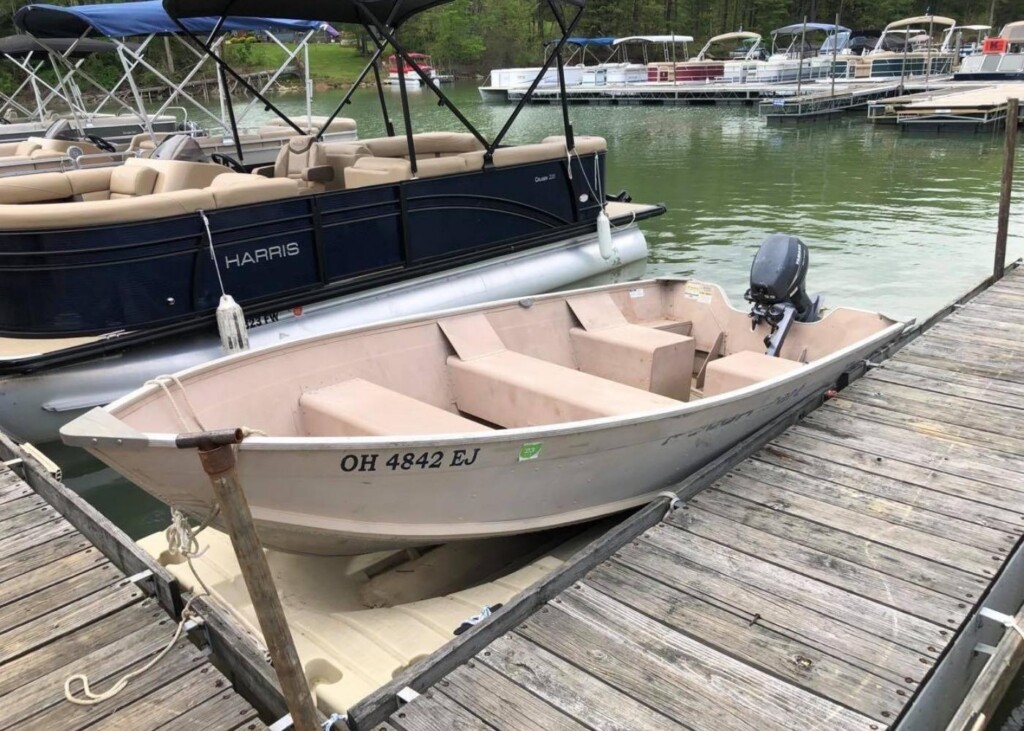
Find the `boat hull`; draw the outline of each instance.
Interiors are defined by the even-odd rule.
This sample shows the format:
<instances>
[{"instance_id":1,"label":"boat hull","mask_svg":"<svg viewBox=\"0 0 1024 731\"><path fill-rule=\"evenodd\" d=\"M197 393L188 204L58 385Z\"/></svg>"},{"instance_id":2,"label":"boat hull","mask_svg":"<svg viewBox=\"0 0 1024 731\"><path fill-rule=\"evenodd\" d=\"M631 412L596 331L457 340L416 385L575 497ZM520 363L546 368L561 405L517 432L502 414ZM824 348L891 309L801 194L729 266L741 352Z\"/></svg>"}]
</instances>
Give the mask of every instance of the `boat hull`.
<instances>
[{"instance_id":1,"label":"boat hull","mask_svg":"<svg viewBox=\"0 0 1024 731\"><path fill-rule=\"evenodd\" d=\"M897 323L781 379L661 411L543 427L534 427L454 437L423 437L392 442L374 438L255 438L240 446L238 472L263 543L286 552L339 555L521 533L586 521L643 504L668 485L682 479L800 401L832 386L845 371L901 332ZM114 432L98 446L84 438L82 446L159 498L200 518L210 515L213 497L197 456L175 449L171 435L143 435L130 429L124 434Z\"/></svg>"},{"instance_id":2,"label":"boat hull","mask_svg":"<svg viewBox=\"0 0 1024 731\"><path fill-rule=\"evenodd\" d=\"M613 234L615 255L607 260L601 255L595 233L367 290L309 306L248 318L250 346L254 351L285 341L417 313L560 289L594 278L605 277L629 279L641 276L647 255L646 239L636 224L619 227ZM169 338L123 352L91 358L80 363L0 378L0 428L22 441L45 443L56 439L60 427L89 409L110 403L155 376L172 373L210 361L224 355L216 333Z\"/></svg>"}]
</instances>

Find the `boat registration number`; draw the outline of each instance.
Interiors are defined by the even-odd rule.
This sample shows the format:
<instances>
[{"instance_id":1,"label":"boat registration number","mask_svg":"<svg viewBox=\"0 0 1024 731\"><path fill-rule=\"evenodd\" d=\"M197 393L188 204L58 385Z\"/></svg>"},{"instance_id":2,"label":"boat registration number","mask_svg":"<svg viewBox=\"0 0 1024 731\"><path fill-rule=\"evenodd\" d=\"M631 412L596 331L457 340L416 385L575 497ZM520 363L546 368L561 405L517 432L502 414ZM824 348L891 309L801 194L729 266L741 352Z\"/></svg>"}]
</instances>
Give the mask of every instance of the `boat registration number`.
<instances>
[{"instance_id":1,"label":"boat registration number","mask_svg":"<svg viewBox=\"0 0 1024 731\"><path fill-rule=\"evenodd\" d=\"M456 449L448 451L441 450L422 452L395 453L386 459L382 459L380 454L374 453L360 455L348 454L340 460L340 467L343 472L371 472L380 470L401 471L465 467L475 464L481 448L472 449Z\"/></svg>"}]
</instances>

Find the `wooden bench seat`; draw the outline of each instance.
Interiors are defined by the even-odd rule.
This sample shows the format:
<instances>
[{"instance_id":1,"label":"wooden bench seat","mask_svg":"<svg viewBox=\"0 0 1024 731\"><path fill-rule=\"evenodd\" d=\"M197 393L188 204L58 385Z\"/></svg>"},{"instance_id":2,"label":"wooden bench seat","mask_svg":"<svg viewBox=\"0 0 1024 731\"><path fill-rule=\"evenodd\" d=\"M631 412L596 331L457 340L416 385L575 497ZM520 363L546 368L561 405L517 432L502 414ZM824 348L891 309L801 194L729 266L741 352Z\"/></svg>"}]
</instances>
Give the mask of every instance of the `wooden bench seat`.
<instances>
[{"instance_id":1,"label":"wooden bench seat","mask_svg":"<svg viewBox=\"0 0 1024 731\"><path fill-rule=\"evenodd\" d=\"M308 436L405 436L489 431L488 427L440 408L359 378L355 378L341 383L303 393L299 400L303 428Z\"/></svg>"},{"instance_id":2,"label":"wooden bench seat","mask_svg":"<svg viewBox=\"0 0 1024 731\"><path fill-rule=\"evenodd\" d=\"M718 395L787 374L804 367L802 363L771 356L752 351L740 351L707 363L703 392L704 397L708 397Z\"/></svg>"},{"instance_id":3,"label":"wooden bench seat","mask_svg":"<svg viewBox=\"0 0 1024 731\"><path fill-rule=\"evenodd\" d=\"M680 406L681 402L640 389L506 349L484 315L476 314L443 321L439 324L458 354L447 359L458 410L488 422L508 428L542 425L643 412Z\"/></svg>"}]
</instances>

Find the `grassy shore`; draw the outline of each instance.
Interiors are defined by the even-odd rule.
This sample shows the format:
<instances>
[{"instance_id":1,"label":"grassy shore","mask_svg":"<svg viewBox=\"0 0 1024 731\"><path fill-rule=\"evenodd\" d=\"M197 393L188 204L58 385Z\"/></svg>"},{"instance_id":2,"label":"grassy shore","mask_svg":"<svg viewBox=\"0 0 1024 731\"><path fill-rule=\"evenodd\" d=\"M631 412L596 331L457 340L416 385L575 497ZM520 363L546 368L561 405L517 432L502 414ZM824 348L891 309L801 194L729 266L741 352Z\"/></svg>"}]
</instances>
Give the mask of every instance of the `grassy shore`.
<instances>
[{"instance_id":1,"label":"grassy shore","mask_svg":"<svg viewBox=\"0 0 1024 731\"><path fill-rule=\"evenodd\" d=\"M315 83L321 83L333 86L339 86L351 84L359 74L368 59L358 53L357 48L335 44L318 43L309 45L310 74ZM274 43L234 43L227 46L227 60L240 71L250 72L278 67L286 57L284 50ZM296 60L302 61L301 53Z\"/></svg>"}]
</instances>

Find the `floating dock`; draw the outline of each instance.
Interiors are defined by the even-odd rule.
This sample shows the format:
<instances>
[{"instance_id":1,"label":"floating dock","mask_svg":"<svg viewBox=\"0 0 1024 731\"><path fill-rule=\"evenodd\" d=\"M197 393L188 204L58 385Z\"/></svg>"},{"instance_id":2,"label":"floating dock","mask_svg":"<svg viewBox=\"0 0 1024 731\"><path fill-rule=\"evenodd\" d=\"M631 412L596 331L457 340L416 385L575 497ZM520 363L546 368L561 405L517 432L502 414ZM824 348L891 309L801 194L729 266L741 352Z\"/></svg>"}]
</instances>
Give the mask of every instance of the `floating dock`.
<instances>
[{"instance_id":1,"label":"floating dock","mask_svg":"<svg viewBox=\"0 0 1024 731\"><path fill-rule=\"evenodd\" d=\"M958 81L956 85L939 90L900 96L885 100L869 102L868 117L875 124L894 124L918 130L937 131L943 129L956 129L976 132L995 130L1005 127L1009 98L1024 98L1024 82L1014 82L997 84L982 84Z\"/></svg>"},{"instance_id":2,"label":"floating dock","mask_svg":"<svg viewBox=\"0 0 1024 731\"><path fill-rule=\"evenodd\" d=\"M120 728L138 731L158 728L255 731L266 729L256 708L232 688L246 688L266 716L280 717L286 712L272 672L256 639L238 633L232 622L215 607L198 599L193 605L201 619L185 627L194 631L196 643L185 632L174 641L182 601L175 580L112 524L52 476L44 473L41 463L0 434L0 590L0 729L28 728L43 729ZM111 697L94 705L76 705L65 699L65 681L74 674L86 675L94 693L106 693L124 674L141 670L169 646L168 653ZM83 694L78 680L70 686L78 698ZM219 662L211 663L211 647Z\"/></svg>"},{"instance_id":3,"label":"floating dock","mask_svg":"<svg viewBox=\"0 0 1024 731\"><path fill-rule=\"evenodd\" d=\"M898 82L857 85L853 84L845 84L834 89L827 86L823 90L820 84L805 85L800 93L795 93L791 96L778 96L762 100L759 105L760 115L765 118L769 125L793 124L824 119L862 108L874 101L891 97L903 93L904 87Z\"/></svg>"},{"instance_id":4,"label":"floating dock","mask_svg":"<svg viewBox=\"0 0 1024 731\"><path fill-rule=\"evenodd\" d=\"M675 488L679 500L660 499L634 515L492 616L350 710L349 719L357 731L433 729L745 729L981 729L1004 685L1020 665L1022 637L1009 628L1024 602L1024 459L1024 272L1017 270L975 297L973 293L908 335L908 341L890 361L880 352L866 375L819 408L808 401ZM791 427L805 409L815 410Z\"/></svg>"}]
</instances>

